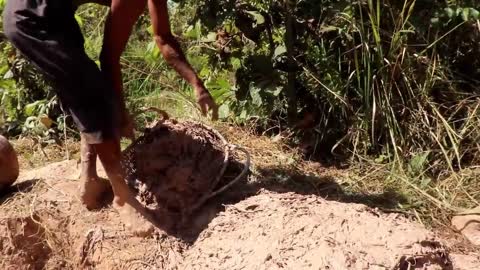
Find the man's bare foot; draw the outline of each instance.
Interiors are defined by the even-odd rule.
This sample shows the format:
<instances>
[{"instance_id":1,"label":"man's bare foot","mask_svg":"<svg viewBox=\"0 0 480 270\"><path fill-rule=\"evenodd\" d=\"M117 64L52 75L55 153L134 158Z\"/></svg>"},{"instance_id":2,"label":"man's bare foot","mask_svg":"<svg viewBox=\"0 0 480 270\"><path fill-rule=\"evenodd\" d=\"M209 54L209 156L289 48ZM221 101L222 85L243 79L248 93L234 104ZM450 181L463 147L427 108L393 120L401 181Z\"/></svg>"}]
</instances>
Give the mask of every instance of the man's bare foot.
<instances>
[{"instance_id":1,"label":"man's bare foot","mask_svg":"<svg viewBox=\"0 0 480 270\"><path fill-rule=\"evenodd\" d=\"M107 204L108 198L107 199L109 193L112 194L112 188L109 181L98 177L93 177L87 178L82 176L81 182L81 186L80 191L82 204L89 210L95 210L99 209L103 207Z\"/></svg>"},{"instance_id":2,"label":"man's bare foot","mask_svg":"<svg viewBox=\"0 0 480 270\"><path fill-rule=\"evenodd\" d=\"M121 153L120 143L118 139L115 138L105 141L99 144L94 145L94 150L98 155L107 174L113 189L114 195L113 207L119 212L121 218L128 229L131 230L134 235L139 236L146 237L152 234L154 230L154 220L150 215L145 207L144 207L138 202L130 189L124 179L121 163L120 163L122 154ZM86 175L93 175L93 162L91 163L86 163L88 167L86 165ZM84 160L88 161L93 160L86 154Z\"/></svg>"},{"instance_id":3,"label":"man's bare foot","mask_svg":"<svg viewBox=\"0 0 480 270\"><path fill-rule=\"evenodd\" d=\"M116 210L118 211L123 222L126 226L135 236L142 237L147 237L151 235L154 231L154 226L152 222L149 221L152 219L146 209L145 209L133 196L126 201L121 200L119 197L115 197L113 205Z\"/></svg>"}]
</instances>

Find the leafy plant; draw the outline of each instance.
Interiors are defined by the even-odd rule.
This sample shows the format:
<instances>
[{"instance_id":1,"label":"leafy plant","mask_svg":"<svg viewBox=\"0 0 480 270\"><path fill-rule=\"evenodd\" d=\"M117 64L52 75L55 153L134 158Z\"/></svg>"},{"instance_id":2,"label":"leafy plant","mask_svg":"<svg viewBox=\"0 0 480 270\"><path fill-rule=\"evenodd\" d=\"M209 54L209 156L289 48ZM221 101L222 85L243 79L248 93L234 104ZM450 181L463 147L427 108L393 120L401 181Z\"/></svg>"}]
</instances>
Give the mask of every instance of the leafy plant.
<instances>
[{"instance_id":1,"label":"leafy plant","mask_svg":"<svg viewBox=\"0 0 480 270\"><path fill-rule=\"evenodd\" d=\"M390 1L292 0L286 1L178 0L169 2L172 29L191 62L219 104L221 120L254 126L259 130L276 134L292 128L298 137L309 137L315 142L314 153L333 154L354 158L368 156L378 157L379 164L394 161L417 176L422 170L437 175L447 169L452 172L479 160L476 142L480 136L478 108L480 73L480 31L478 27L479 7L477 1L440 1L424 0ZM184 115L197 112L191 88L163 60L153 41L149 18L146 13L137 23L127 48L121 60L124 71L124 82L129 107L135 112L145 105L158 105ZM62 127L53 97L40 79L27 72L10 72L18 56L6 57L12 51L4 41L1 46L6 51L1 58L1 74L9 78L1 82L3 119L19 133L29 117L48 115L54 129ZM89 55L98 62L106 8L88 4L80 7L76 17L86 37L85 47ZM140 125L154 116L141 116ZM428 159L419 158L428 152Z\"/></svg>"}]
</instances>

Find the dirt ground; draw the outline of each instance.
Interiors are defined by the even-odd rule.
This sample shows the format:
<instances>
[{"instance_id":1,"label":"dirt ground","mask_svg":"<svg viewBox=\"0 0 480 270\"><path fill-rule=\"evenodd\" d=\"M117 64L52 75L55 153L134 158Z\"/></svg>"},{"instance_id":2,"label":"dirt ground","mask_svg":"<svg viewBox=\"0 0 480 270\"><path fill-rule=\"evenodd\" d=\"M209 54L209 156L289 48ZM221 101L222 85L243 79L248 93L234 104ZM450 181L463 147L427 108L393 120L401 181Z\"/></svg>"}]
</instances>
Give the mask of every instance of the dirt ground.
<instances>
[{"instance_id":1,"label":"dirt ground","mask_svg":"<svg viewBox=\"0 0 480 270\"><path fill-rule=\"evenodd\" d=\"M168 234L159 229L152 237L146 238L133 237L120 223L116 212L109 207L97 212L89 212L81 206L78 196L78 170L76 161L65 161L22 173L16 186L9 192L0 197L0 269L393 269L397 270L418 269L480 269L480 254L472 248L454 249L454 243L395 213L387 214L360 204L344 203L325 199L318 196L272 188L266 189L249 182L242 183L217 199L208 203L189 223L176 231Z\"/></svg>"}]
</instances>

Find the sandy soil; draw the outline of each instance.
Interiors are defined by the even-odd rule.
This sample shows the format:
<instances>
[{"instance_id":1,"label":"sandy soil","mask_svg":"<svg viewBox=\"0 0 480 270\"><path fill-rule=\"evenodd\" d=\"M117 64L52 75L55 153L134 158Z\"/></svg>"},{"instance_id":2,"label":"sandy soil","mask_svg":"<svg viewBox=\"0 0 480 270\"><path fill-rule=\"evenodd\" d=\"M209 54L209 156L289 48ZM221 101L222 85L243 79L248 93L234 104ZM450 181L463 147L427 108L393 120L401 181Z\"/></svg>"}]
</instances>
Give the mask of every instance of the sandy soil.
<instances>
[{"instance_id":1,"label":"sandy soil","mask_svg":"<svg viewBox=\"0 0 480 270\"><path fill-rule=\"evenodd\" d=\"M346 204L311 195L302 195L290 192L278 193L262 189L240 193L242 186L205 206L186 226L176 232L168 234L159 229L151 238L134 238L120 223L116 212L109 207L97 212L89 212L80 205L77 192L79 186L75 178L78 173L75 161L66 161L23 173L16 187L2 197L0 207L0 269L398 269L480 269L480 253L451 253L448 241L397 214L385 214L359 204Z\"/></svg>"}]
</instances>

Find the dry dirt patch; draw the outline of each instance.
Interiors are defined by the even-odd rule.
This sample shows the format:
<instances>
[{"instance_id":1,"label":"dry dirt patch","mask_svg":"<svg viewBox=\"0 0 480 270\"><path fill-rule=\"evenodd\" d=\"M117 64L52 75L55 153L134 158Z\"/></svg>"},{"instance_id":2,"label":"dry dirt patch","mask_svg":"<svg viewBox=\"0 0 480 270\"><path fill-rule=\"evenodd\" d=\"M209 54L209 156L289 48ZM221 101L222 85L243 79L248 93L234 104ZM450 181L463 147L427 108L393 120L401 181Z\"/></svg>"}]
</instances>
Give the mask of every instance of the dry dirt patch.
<instances>
[{"instance_id":1,"label":"dry dirt patch","mask_svg":"<svg viewBox=\"0 0 480 270\"><path fill-rule=\"evenodd\" d=\"M182 269L394 269L473 269L468 266L463 268L460 258L449 254L447 246L432 233L420 226L394 214L387 215L375 211L362 205L341 203L324 200L315 196L305 196L292 193L279 194L262 191L258 195L232 206L218 216L201 235L193 247L186 252ZM476 260L476 267L480 267L477 254Z\"/></svg>"},{"instance_id":2,"label":"dry dirt patch","mask_svg":"<svg viewBox=\"0 0 480 270\"><path fill-rule=\"evenodd\" d=\"M213 201L202 210L200 217L209 224L193 220L190 228L184 228L193 232L201 230L200 236L192 242L183 241L181 235L168 235L159 231L154 237L145 239L133 237L120 223L117 213L108 208L98 212L87 212L80 204L77 198L78 182L71 178L77 174L75 161L67 161L22 174L22 180L39 179L32 187L4 197L0 206L0 243L1 269L8 269L8 265L14 264L16 269L227 269L391 269L399 270L414 269L480 269L479 254L450 254L448 243L423 227L396 214L384 214L362 205L328 201L316 196L308 196L291 193L277 193L261 190L237 203L223 205L229 200Z\"/></svg>"}]
</instances>

